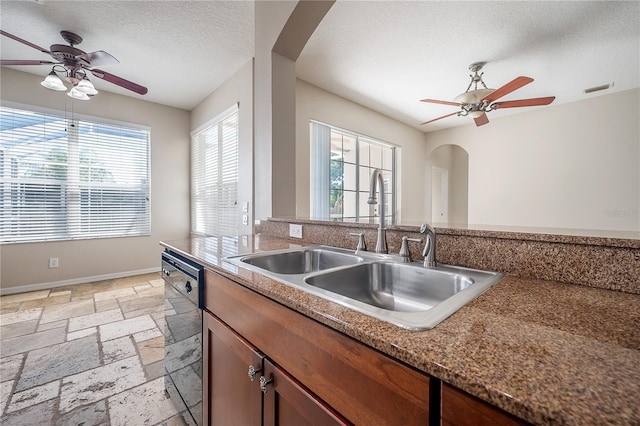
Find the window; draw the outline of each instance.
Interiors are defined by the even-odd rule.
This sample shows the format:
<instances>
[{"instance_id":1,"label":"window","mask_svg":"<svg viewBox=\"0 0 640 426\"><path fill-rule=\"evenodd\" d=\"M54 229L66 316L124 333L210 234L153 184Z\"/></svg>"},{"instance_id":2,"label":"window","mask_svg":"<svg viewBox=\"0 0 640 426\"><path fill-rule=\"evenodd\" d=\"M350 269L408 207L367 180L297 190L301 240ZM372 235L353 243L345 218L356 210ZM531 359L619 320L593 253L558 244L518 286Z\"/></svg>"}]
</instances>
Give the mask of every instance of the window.
<instances>
[{"instance_id":1,"label":"window","mask_svg":"<svg viewBox=\"0 0 640 426\"><path fill-rule=\"evenodd\" d=\"M0 243L150 235L149 181L150 132L144 129L103 123L5 107L0 110Z\"/></svg>"},{"instance_id":2,"label":"window","mask_svg":"<svg viewBox=\"0 0 640 426\"><path fill-rule=\"evenodd\" d=\"M311 219L373 223L377 221L377 205L371 205L367 203L369 191L370 179L373 170L377 168L382 171L385 193L385 223L395 223L395 189L394 180L396 147L375 139L312 121L311 128L312 157L311 164Z\"/></svg>"},{"instance_id":3,"label":"window","mask_svg":"<svg viewBox=\"0 0 640 426\"><path fill-rule=\"evenodd\" d=\"M191 170L191 208L192 233L218 236L223 235L237 235L239 223L238 188L238 108L235 106L214 120L202 130L197 130L192 133Z\"/></svg>"}]
</instances>

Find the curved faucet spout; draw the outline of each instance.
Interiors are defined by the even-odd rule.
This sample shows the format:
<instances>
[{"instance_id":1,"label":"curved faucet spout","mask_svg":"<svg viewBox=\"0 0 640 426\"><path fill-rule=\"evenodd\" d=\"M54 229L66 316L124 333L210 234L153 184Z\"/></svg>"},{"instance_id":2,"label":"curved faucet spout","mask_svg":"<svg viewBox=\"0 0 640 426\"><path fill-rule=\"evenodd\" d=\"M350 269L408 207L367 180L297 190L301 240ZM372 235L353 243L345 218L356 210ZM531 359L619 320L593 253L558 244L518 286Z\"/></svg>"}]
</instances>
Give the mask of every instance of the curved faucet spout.
<instances>
[{"instance_id":1,"label":"curved faucet spout","mask_svg":"<svg viewBox=\"0 0 640 426\"><path fill-rule=\"evenodd\" d=\"M379 204L378 212L379 212L379 220L378 237L375 251L378 253L388 253L386 238L386 231L384 227L385 213L385 202L384 180L380 169L376 168L372 173L370 182L368 204ZM376 183L377 185L380 198L380 202L378 203L376 196Z\"/></svg>"}]
</instances>

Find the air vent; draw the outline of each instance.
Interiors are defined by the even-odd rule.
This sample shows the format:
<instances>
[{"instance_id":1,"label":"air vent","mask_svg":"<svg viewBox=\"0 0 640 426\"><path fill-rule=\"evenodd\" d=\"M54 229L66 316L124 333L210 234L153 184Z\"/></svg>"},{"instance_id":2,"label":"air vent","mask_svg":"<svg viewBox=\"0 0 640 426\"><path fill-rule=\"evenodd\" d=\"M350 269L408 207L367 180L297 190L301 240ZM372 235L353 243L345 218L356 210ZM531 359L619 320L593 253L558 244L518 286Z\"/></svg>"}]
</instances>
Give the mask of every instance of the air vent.
<instances>
[{"instance_id":1,"label":"air vent","mask_svg":"<svg viewBox=\"0 0 640 426\"><path fill-rule=\"evenodd\" d=\"M592 87L584 90L584 93L588 94L591 93L599 91L606 90L614 86L614 85L613 81L612 83L598 86Z\"/></svg>"}]
</instances>

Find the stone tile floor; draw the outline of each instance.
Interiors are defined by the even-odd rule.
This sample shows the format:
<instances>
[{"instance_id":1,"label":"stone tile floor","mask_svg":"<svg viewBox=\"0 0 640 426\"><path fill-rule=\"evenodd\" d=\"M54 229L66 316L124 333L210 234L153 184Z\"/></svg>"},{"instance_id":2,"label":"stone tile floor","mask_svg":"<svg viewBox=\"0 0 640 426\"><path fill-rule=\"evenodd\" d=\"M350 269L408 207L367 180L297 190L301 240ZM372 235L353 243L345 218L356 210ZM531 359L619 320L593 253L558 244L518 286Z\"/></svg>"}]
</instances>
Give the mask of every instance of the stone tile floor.
<instances>
[{"instance_id":1,"label":"stone tile floor","mask_svg":"<svg viewBox=\"0 0 640 426\"><path fill-rule=\"evenodd\" d=\"M9 426L30 425L111 425L116 426L159 425L176 426L185 424L164 392L163 366L164 350L164 283L159 274L145 274L126 278L75 285L0 297L0 424Z\"/></svg>"}]
</instances>

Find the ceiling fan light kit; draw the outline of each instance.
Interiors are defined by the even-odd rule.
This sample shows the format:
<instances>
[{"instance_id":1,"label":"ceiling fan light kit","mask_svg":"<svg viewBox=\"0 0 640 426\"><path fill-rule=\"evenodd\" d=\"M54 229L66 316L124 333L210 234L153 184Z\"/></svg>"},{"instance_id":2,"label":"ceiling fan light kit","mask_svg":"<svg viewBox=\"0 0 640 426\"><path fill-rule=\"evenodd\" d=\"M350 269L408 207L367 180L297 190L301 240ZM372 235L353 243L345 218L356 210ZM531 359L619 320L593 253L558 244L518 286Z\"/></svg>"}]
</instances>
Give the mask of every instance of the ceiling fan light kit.
<instances>
[{"instance_id":1,"label":"ceiling fan light kit","mask_svg":"<svg viewBox=\"0 0 640 426\"><path fill-rule=\"evenodd\" d=\"M77 100L90 100L90 98L87 94L80 91L75 87L73 87L66 95L70 97Z\"/></svg>"},{"instance_id":2,"label":"ceiling fan light kit","mask_svg":"<svg viewBox=\"0 0 640 426\"><path fill-rule=\"evenodd\" d=\"M60 91L66 91L67 89L66 87L58 76L53 69L51 71L40 84L44 87L51 90Z\"/></svg>"},{"instance_id":3,"label":"ceiling fan light kit","mask_svg":"<svg viewBox=\"0 0 640 426\"><path fill-rule=\"evenodd\" d=\"M460 107L460 111L448 114L425 122L420 124L428 124L435 121L455 115L461 117L468 116L474 119L476 126L480 126L489 123L486 113L501 108L506 108L547 105L551 103L556 98L552 96L548 97L527 99L499 102L494 102L498 99L532 82L533 78L522 76L518 77L505 85L497 89L492 89L488 88L482 79L483 73L478 73L487 62L475 62L470 65L469 70L474 73L470 76L471 80L465 92L455 97L453 102L430 99L423 99L422 102L441 104Z\"/></svg>"},{"instance_id":4,"label":"ceiling fan light kit","mask_svg":"<svg viewBox=\"0 0 640 426\"><path fill-rule=\"evenodd\" d=\"M79 81L75 87L76 90L91 96L97 94L98 92L93 85L86 76L80 81Z\"/></svg>"},{"instance_id":5,"label":"ceiling fan light kit","mask_svg":"<svg viewBox=\"0 0 640 426\"><path fill-rule=\"evenodd\" d=\"M40 84L45 88L56 91L66 91L67 88L58 74L59 72L65 80L73 85L67 94L70 97L77 100L90 100L90 96L98 95L98 92L88 78L84 70L74 70L63 67L59 65L55 65L50 72Z\"/></svg>"},{"instance_id":6,"label":"ceiling fan light kit","mask_svg":"<svg viewBox=\"0 0 640 426\"><path fill-rule=\"evenodd\" d=\"M117 76L91 67L120 63L116 58L104 51L98 51L87 53L73 46L82 43L82 38L76 34L68 31L60 31L61 36L69 45L54 44L50 46L50 51L7 32L0 30L0 34L51 56L56 61L28 60L0 60L0 65L6 66L27 65L53 65L51 71L40 84L47 89L66 92L67 88L60 77L73 85L67 94L71 98L79 100L87 100L99 93L88 78L87 71L91 72L93 76L137 93L143 95L147 93L147 88Z\"/></svg>"}]
</instances>

